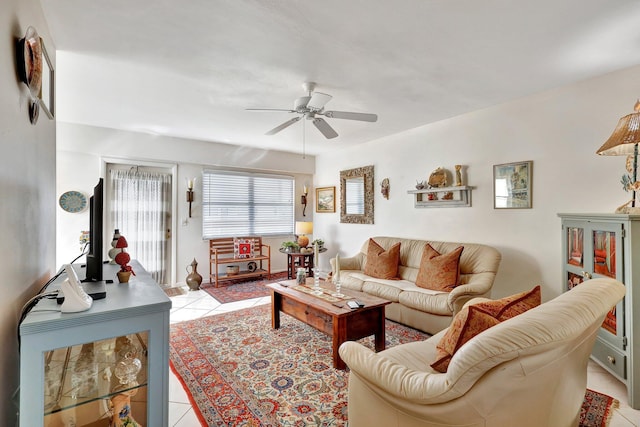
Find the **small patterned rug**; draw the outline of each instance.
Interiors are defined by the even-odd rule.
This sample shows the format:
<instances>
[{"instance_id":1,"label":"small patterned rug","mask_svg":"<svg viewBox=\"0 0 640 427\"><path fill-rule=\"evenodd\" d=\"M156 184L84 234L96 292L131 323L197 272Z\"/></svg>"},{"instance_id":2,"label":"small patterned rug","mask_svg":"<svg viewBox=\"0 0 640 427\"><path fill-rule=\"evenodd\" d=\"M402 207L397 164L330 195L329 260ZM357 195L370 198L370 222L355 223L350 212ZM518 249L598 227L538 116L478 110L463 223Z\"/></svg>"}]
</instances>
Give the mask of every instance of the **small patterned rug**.
<instances>
[{"instance_id":1,"label":"small patterned rug","mask_svg":"<svg viewBox=\"0 0 640 427\"><path fill-rule=\"evenodd\" d=\"M194 410L203 426L312 426L335 427L347 425L347 395L348 373L332 368L332 338L285 314L281 314L281 329L271 329L271 307L267 304L248 309L172 324L170 335L170 366L186 390ZM587 390L580 416L580 427L607 427L614 408L618 407L618 400L595 391ZM402 343L426 339L427 334L387 320L386 325L386 346L391 347ZM373 338L369 337L359 341L373 349Z\"/></svg>"},{"instance_id":2,"label":"small patterned rug","mask_svg":"<svg viewBox=\"0 0 640 427\"><path fill-rule=\"evenodd\" d=\"M281 280L287 280L288 272L271 273L271 278L267 280L266 276L257 280L247 279L242 279L225 281L216 288L213 283L204 283L199 287L206 292L222 304L226 303L255 298L270 296L270 289L263 285Z\"/></svg>"},{"instance_id":3,"label":"small patterned rug","mask_svg":"<svg viewBox=\"0 0 640 427\"><path fill-rule=\"evenodd\" d=\"M174 287L167 287L163 288L164 292L170 297L181 295L187 293L187 287L185 286L176 286Z\"/></svg>"},{"instance_id":4,"label":"small patterned rug","mask_svg":"<svg viewBox=\"0 0 640 427\"><path fill-rule=\"evenodd\" d=\"M619 401L607 395L588 389L587 389L581 410L580 417L580 427L604 427L608 426L614 409L619 408Z\"/></svg>"}]
</instances>

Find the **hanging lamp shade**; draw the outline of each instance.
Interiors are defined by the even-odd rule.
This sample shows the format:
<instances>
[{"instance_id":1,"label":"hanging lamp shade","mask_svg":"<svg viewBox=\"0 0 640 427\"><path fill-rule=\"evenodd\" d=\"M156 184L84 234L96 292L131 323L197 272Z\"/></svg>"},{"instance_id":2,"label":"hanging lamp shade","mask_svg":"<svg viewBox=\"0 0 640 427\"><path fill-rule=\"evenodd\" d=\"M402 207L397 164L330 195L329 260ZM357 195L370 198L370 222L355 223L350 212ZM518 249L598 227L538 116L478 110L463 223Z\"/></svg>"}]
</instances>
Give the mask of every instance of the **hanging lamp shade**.
<instances>
[{"instance_id":1,"label":"hanging lamp shade","mask_svg":"<svg viewBox=\"0 0 640 427\"><path fill-rule=\"evenodd\" d=\"M613 156L634 154L635 145L640 143L640 100L638 100L634 107L634 113L629 114L621 118L612 134L606 142L595 152L600 155L613 155Z\"/></svg>"}]
</instances>

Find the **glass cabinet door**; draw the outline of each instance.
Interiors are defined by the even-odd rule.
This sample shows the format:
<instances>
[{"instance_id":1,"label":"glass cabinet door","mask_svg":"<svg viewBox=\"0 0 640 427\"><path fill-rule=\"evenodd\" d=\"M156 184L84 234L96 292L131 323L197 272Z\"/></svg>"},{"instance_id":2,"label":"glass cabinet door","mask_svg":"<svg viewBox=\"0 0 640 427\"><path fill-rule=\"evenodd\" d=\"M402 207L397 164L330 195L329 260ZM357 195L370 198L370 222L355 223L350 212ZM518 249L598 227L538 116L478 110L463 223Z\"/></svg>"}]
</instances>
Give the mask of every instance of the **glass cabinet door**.
<instances>
[{"instance_id":1,"label":"glass cabinet door","mask_svg":"<svg viewBox=\"0 0 640 427\"><path fill-rule=\"evenodd\" d=\"M579 227L567 227L567 247L566 262L571 265L579 267L583 267L584 239L584 229Z\"/></svg>"},{"instance_id":2,"label":"glass cabinet door","mask_svg":"<svg viewBox=\"0 0 640 427\"><path fill-rule=\"evenodd\" d=\"M94 342L51 350L44 353L44 395L44 427L71 426L111 427L147 425L147 353L148 331L137 333Z\"/></svg>"},{"instance_id":3,"label":"glass cabinet door","mask_svg":"<svg viewBox=\"0 0 640 427\"><path fill-rule=\"evenodd\" d=\"M563 252L566 291L593 277L610 277L624 283L624 277L622 265L623 231L622 224L613 222L599 222L564 220ZM600 336L613 343L621 346L624 334L622 316L622 302L621 302L608 313L602 325Z\"/></svg>"},{"instance_id":4,"label":"glass cabinet door","mask_svg":"<svg viewBox=\"0 0 640 427\"><path fill-rule=\"evenodd\" d=\"M592 262L591 266L594 276L603 276L613 278L622 282L623 278L621 260L623 258L617 256L616 252L622 241L617 239L622 236L621 230L619 224L614 224L614 228L608 227L603 227L604 224L597 224L592 231ZM618 306L614 307L608 312L602 325L602 329L616 337L621 337L624 331L620 330L622 324L621 315L617 310L622 308L622 304L618 304Z\"/></svg>"}]
</instances>

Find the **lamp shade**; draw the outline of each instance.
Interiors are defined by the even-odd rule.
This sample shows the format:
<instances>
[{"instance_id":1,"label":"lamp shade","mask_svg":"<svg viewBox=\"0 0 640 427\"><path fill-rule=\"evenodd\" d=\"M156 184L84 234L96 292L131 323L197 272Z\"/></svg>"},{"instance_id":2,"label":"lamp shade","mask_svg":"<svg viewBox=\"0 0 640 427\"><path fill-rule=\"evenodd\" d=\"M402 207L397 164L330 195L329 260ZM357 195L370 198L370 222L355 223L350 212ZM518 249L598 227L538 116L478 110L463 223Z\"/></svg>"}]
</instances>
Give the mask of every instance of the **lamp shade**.
<instances>
[{"instance_id":1,"label":"lamp shade","mask_svg":"<svg viewBox=\"0 0 640 427\"><path fill-rule=\"evenodd\" d=\"M615 156L622 155L634 154L635 145L640 143L640 99L634 106L635 112L621 118L612 134L606 142L595 152L600 155L611 155Z\"/></svg>"},{"instance_id":2,"label":"lamp shade","mask_svg":"<svg viewBox=\"0 0 640 427\"><path fill-rule=\"evenodd\" d=\"M295 234L299 235L303 235L312 234L313 232L313 223L311 222L303 222L297 221L295 224Z\"/></svg>"}]
</instances>

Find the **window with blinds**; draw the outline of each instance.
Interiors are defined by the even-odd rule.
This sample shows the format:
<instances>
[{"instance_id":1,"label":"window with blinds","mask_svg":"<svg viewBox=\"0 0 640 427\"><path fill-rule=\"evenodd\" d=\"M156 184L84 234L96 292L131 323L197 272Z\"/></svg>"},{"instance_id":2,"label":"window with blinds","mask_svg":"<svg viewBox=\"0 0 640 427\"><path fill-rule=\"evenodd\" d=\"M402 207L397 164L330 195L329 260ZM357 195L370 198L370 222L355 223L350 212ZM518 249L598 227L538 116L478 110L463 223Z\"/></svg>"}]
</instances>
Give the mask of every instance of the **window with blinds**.
<instances>
[{"instance_id":1,"label":"window with blinds","mask_svg":"<svg viewBox=\"0 0 640 427\"><path fill-rule=\"evenodd\" d=\"M222 237L257 235L258 236L294 234L294 178L288 176L222 171L204 170L203 175L203 192L202 201L203 223L203 239Z\"/></svg>"}]
</instances>

